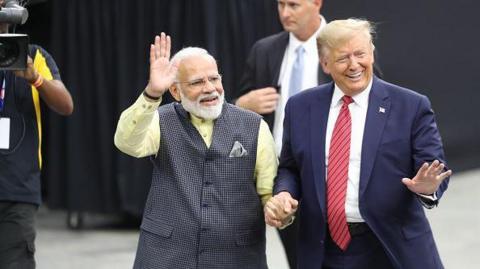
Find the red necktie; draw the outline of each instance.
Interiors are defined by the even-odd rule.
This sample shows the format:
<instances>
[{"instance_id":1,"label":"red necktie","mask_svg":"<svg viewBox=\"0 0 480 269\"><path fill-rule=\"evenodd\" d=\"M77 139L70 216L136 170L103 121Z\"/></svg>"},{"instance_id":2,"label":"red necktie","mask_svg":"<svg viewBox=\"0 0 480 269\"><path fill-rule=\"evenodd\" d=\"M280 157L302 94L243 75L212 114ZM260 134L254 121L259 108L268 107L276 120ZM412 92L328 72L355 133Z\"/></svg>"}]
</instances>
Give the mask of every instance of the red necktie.
<instances>
[{"instance_id":1,"label":"red necktie","mask_svg":"<svg viewBox=\"0 0 480 269\"><path fill-rule=\"evenodd\" d=\"M348 169L350 152L351 134L351 118L348 106L354 100L349 96L342 96L343 104L333 130L329 151L327 174L327 211L328 225L331 237L336 244L345 252L351 239L346 219L345 206L346 195L348 176Z\"/></svg>"}]
</instances>

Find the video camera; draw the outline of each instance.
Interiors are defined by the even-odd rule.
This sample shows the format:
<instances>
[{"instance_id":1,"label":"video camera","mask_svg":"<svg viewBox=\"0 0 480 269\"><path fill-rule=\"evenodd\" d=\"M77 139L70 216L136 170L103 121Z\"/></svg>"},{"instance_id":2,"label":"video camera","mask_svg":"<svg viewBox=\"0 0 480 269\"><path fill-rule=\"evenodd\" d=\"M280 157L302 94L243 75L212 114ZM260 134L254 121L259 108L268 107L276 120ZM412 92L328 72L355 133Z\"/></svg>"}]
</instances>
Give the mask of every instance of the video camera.
<instances>
[{"instance_id":1,"label":"video camera","mask_svg":"<svg viewBox=\"0 0 480 269\"><path fill-rule=\"evenodd\" d=\"M26 68L28 51L28 47L29 39L27 34L13 34L5 33L0 35L0 70L22 70ZM4 0L6 6L0 7L0 24L24 24L28 18L28 10L19 4L18 0Z\"/></svg>"}]
</instances>

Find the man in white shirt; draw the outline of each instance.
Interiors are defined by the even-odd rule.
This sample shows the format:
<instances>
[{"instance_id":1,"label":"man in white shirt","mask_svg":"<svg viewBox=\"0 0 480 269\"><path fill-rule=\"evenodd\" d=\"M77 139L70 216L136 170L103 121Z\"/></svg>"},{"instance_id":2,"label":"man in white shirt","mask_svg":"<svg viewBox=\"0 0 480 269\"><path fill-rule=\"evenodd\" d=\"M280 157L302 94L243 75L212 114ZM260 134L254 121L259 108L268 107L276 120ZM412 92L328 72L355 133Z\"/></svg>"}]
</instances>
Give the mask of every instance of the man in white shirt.
<instances>
[{"instance_id":1,"label":"man in white shirt","mask_svg":"<svg viewBox=\"0 0 480 269\"><path fill-rule=\"evenodd\" d=\"M368 21L354 19L331 21L321 32L318 38L322 68L331 75L334 81L300 93L290 98L286 106L283 142L279 168L274 188L274 195L265 206L265 217L268 224L277 227L287 226L298 206L300 223L298 249L298 268L364 269L411 268L415 269L432 268L443 268L424 209L436 206L448 186L448 180L452 172L446 168L442 142L428 98L408 89L384 81L373 75L374 47L372 39L373 27Z\"/></svg>"},{"instance_id":2,"label":"man in white shirt","mask_svg":"<svg viewBox=\"0 0 480 269\"><path fill-rule=\"evenodd\" d=\"M285 31L264 38L256 42L253 46L247 60L244 74L241 81L241 86L235 104L263 115L271 130L275 139L277 154L280 154L281 149L283 116L285 104L289 97L299 91L330 81L329 76L325 75L319 65L319 61L316 38L320 30L326 23L324 18L320 14L323 0L278 0L278 7L279 17ZM279 232L286 252L290 267L296 269L296 223ZM301 63L300 70L296 71L294 65L297 60ZM296 83L292 83L292 74L298 77ZM303 53L297 53L299 48Z\"/></svg>"}]
</instances>

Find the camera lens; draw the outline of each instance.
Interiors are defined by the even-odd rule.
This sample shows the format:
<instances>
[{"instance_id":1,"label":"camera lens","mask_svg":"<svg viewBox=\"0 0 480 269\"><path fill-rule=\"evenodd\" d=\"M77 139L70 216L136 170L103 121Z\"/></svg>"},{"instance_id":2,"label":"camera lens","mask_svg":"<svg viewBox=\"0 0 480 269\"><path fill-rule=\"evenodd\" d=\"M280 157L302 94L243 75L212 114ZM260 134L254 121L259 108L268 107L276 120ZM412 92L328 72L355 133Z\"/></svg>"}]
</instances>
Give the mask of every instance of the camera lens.
<instances>
[{"instance_id":1,"label":"camera lens","mask_svg":"<svg viewBox=\"0 0 480 269\"><path fill-rule=\"evenodd\" d=\"M19 55L19 51L18 44L15 42L10 42L7 40L1 40L0 43L0 68L4 67L8 67L10 66L18 59Z\"/></svg>"}]
</instances>

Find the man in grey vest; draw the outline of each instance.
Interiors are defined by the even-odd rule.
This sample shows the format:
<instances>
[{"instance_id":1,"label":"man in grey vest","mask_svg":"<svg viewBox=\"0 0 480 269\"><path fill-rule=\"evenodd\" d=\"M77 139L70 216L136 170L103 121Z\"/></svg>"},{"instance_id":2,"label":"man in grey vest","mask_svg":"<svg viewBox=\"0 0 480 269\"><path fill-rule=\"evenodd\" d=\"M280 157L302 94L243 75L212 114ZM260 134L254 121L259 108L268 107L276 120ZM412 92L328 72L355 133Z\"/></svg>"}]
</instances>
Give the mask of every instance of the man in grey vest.
<instances>
[{"instance_id":1,"label":"man in grey vest","mask_svg":"<svg viewBox=\"0 0 480 269\"><path fill-rule=\"evenodd\" d=\"M134 268L168 269L172 268L221 269L258 269L267 268L265 249L265 227L262 204L271 196L273 180L277 170L277 161L273 139L268 127L258 114L244 110L224 102L224 92L215 59L204 49L191 47L182 49L170 59L171 38L162 33L150 47L150 80L143 93L134 104L122 113L115 136L115 145L122 151L134 157L152 156L154 167L151 186L144 213ZM159 107L161 97L167 88L178 102Z\"/></svg>"}]
</instances>

